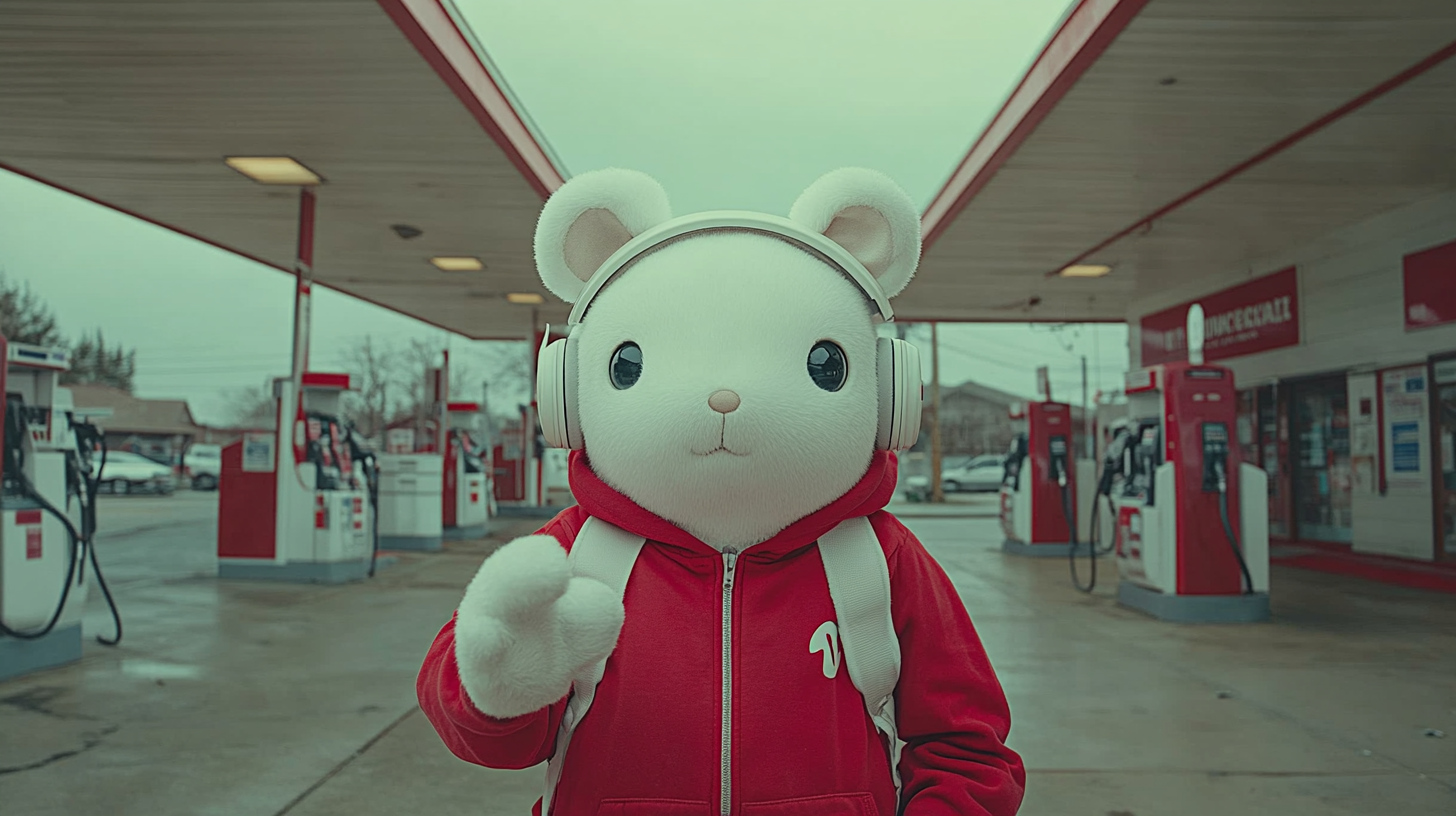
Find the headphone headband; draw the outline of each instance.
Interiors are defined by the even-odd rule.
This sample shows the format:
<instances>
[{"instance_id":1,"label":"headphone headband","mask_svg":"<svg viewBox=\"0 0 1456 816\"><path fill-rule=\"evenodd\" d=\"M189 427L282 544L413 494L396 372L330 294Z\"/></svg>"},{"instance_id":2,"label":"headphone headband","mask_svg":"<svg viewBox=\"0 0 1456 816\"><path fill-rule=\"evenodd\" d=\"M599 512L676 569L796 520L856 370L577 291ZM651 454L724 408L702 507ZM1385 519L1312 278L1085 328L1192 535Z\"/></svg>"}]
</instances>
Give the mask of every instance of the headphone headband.
<instances>
[{"instance_id":1,"label":"headphone headband","mask_svg":"<svg viewBox=\"0 0 1456 816\"><path fill-rule=\"evenodd\" d=\"M860 261L838 243L787 218L748 211L708 211L679 217L647 230L634 237L608 258L589 279L568 318L568 326L574 326L581 321L593 300L606 285L629 264L648 252L672 240L703 231L732 230L762 233L787 240L820 257L844 272L875 305L876 310L885 322L893 321L893 311L879 283Z\"/></svg>"}]
</instances>

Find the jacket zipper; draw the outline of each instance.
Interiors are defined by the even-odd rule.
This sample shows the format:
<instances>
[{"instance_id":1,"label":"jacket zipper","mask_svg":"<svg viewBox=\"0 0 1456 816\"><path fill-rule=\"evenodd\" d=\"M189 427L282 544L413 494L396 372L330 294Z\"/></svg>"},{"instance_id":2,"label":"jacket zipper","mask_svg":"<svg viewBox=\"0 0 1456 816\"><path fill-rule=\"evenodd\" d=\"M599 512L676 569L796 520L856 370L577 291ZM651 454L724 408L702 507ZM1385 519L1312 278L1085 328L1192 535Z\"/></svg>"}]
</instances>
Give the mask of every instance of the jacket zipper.
<instances>
[{"instance_id":1,"label":"jacket zipper","mask_svg":"<svg viewBox=\"0 0 1456 816\"><path fill-rule=\"evenodd\" d=\"M732 625L733 593L737 556L737 551L731 548L723 549L725 570L724 574L722 599L722 711L720 757L720 816L731 816L732 807L731 796L732 769L731 764L732 725Z\"/></svg>"}]
</instances>

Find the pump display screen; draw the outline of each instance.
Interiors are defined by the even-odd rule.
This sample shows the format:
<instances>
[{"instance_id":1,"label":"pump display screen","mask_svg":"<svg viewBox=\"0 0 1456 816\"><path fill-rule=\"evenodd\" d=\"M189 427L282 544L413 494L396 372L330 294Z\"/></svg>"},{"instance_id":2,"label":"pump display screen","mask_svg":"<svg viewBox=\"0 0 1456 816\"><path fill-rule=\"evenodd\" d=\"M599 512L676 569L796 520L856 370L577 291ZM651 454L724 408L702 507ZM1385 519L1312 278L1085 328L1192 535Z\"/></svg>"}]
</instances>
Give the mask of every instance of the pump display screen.
<instances>
[{"instance_id":1,"label":"pump display screen","mask_svg":"<svg viewBox=\"0 0 1456 816\"><path fill-rule=\"evenodd\" d=\"M1191 379L1208 380L1221 380L1225 378L1225 371L1218 369L1189 369L1186 373L1187 378Z\"/></svg>"}]
</instances>

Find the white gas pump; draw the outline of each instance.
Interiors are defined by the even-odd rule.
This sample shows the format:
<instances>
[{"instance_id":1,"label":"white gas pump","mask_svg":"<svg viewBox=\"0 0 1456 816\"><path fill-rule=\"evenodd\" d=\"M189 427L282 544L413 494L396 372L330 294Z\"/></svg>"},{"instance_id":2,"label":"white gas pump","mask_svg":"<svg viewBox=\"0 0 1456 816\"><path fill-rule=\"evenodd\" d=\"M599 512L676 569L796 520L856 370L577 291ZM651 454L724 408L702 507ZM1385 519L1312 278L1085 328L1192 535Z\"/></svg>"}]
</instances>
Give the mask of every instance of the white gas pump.
<instances>
[{"instance_id":1,"label":"white gas pump","mask_svg":"<svg viewBox=\"0 0 1456 816\"><path fill-rule=\"evenodd\" d=\"M443 491L444 538L455 540L483 538L488 533L492 487L491 478L491 453L484 437L483 416L479 403L451 402L446 405L446 438Z\"/></svg>"},{"instance_id":2,"label":"white gas pump","mask_svg":"<svg viewBox=\"0 0 1456 816\"><path fill-rule=\"evenodd\" d=\"M380 548L391 550L437 551L443 548L443 513L442 492L444 480L443 458L440 454L395 452L380 454L379 521Z\"/></svg>"},{"instance_id":3,"label":"white gas pump","mask_svg":"<svg viewBox=\"0 0 1456 816\"><path fill-rule=\"evenodd\" d=\"M1117 514L1115 549L1119 575L1118 602L1164 620L1179 622L1257 622L1269 619L1268 571L1267 476L1262 469L1239 461L1237 447L1229 443L1238 408L1232 370L1202 363L1203 312L1195 304L1188 317L1189 362L1154 366L1128 374L1129 430L1122 459L1123 485L1115 499Z\"/></svg>"},{"instance_id":4,"label":"white gas pump","mask_svg":"<svg viewBox=\"0 0 1456 816\"><path fill-rule=\"evenodd\" d=\"M77 418L69 391L59 386L59 375L69 367L65 350L10 343L0 336L0 390L5 397L0 419L4 429L3 487L0 491L0 680L80 660L82 652L82 617L88 593L87 557L110 607L117 630L114 639L98 638L105 645L115 645L121 638L121 620L99 570L93 546L96 527L95 499L105 452L101 431Z\"/></svg>"},{"instance_id":5,"label":"white gas pump","mask_svg":"<svg viewBox=\"0 0 1456 816\"><path fill-rule=\"evenodd\" d=\"M341 417L340 397L350 386L348 374L303 373L300 398L295 402L288 378L274 381L283 431L252 432L224 449L220 483L218 540L219 577L322 583L338 583L372 576L377 557L376 518L378 477L376 460Z\"/></svg>"}]
</instances>

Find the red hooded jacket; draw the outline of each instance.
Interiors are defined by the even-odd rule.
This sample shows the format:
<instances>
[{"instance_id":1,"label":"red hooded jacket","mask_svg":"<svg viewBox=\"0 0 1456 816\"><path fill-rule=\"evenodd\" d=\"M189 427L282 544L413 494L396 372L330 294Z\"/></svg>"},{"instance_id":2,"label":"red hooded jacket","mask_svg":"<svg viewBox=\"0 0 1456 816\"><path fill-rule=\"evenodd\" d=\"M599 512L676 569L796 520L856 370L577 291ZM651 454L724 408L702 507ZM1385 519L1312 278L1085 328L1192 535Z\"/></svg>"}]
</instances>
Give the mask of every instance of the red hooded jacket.
<instances>
[{"instance_id":1,"label":"red hooded jacket","mask_svg":"<svg viewBox=\"0 0 1456 816\"><path fill-rule=\"evenodd\" d=\"M552 805L553 816L832 816L1013 816L1020 806L1026 777L1020 757L1004 744L1010 725L1007 701L962 602L947 575L906 528L882 509L894 493L897 463L891 453L877 452L866 476L840 499L737 556L732 590L729 730L730 808L720 810L724 696L723 638L726 556L616 492L594 475L581 451L573 452L569 476L578 503L541 528L568 549L588 514L647 538L625 590L626 620L589 714L575 729ZM846 670L829 671L828 655L811 651L813 634L836 617L815 541L845 518L868 516L888 558L894 622L903 660L895 701L900 740L903 811L898 809L885 746ZM499 721L476 710L462 687L455 660L453 618L436 636L416 684L421 707L451 751L463 760L492 768L525 769L550 758L566 700L517 718Z\"/></svg>"}]
</instances>

